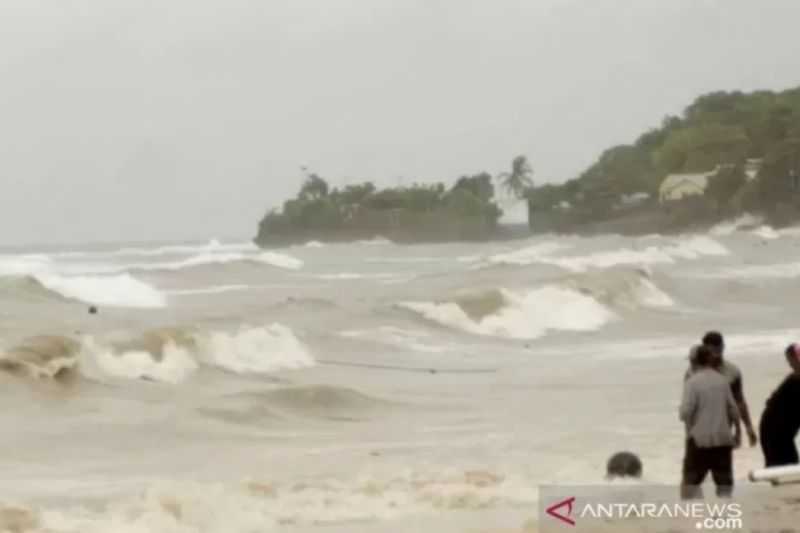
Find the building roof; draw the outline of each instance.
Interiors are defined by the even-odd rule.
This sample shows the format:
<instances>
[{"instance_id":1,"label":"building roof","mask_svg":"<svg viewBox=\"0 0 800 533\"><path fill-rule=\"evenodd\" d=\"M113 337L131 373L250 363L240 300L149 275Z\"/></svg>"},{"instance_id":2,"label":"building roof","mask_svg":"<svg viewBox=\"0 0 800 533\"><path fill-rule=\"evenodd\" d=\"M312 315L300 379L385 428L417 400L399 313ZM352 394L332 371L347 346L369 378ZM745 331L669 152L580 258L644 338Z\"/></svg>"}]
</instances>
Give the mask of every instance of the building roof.
<instances>
[{"instance_id":1,"label":"building roof","mask_svg":"<svg viewBox=\"0 0 800 533\"><path fill-rule=\"evenodd\" d=\"M661 184L659 189L662 195L667 193L671 190L683 184L689 184L696 187L701 190L705 190L708 184L708 178L716 172L716 169L713 171L702 173L671 174L666 177Z\"/></svg>"}]
</instances>

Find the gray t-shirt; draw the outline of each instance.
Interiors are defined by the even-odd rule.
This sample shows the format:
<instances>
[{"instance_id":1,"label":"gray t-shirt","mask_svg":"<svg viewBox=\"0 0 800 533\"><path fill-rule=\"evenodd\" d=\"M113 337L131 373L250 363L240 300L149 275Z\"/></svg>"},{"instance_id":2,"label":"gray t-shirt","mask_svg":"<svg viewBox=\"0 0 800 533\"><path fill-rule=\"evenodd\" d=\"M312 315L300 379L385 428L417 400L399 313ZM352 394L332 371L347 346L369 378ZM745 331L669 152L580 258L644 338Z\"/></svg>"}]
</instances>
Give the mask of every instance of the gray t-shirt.
<instances>
[{"instance_id":1,"label":"gray t-shirt","mask_svg":"<svg viewBox=\"0 0 800 533\"><path fill-rule=\"evenodd\" d=\"M697 446L703 448L726 446L734 446L734 440L731 428L739 419L739 411L735 403L728 378L718 371L710 368L704 368L695 372L685 381L683 395L679 412L680 418L686 425L688 436L692 438Z\"/></svg>"},{"instance_id":2,"label":"gray t-shirt","mask_svg":"<svg viewBox=\"0 0 800 533\"><path fill-rule=\"evenodd\" d=\"M723 358L721 366L715 369L723 375L729 382L735 402L744 402L742 375L740 369L734 364ZM693 359L694 353L694 348L690 354L690 367L686 372L684 378L686 380L690 378L695 371L695 363Z\"/></svg>"}]
</instances>

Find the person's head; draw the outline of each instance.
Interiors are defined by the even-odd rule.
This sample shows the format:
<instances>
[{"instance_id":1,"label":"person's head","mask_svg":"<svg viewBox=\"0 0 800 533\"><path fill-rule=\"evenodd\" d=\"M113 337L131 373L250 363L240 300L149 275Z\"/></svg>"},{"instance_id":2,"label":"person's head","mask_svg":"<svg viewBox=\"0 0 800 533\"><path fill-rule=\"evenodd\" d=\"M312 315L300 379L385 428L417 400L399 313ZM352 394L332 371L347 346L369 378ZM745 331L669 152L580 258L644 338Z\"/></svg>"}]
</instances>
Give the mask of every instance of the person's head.
<instances>
[{"instance_id":1,"label":"person's head","mask_svg":"<svg viewBox=\"0 0 800 533\"><path fill-rule=\"evenodd\" d=\"M800 374L800 344L794 343L786 347L785 354L786 358L789 365L795 373Z\"/></svg>"},{"instance_id":2,"label":"person's head","mask_svg":"<svg viewBox=\"0 0 800 533\"><path fill-rule=\"evenodd\" d=\"M641 478L643 469L642 462L636 454L626 451L615 453L608 461L607 464L607 470L606 475L607 479L620 478Z\"/></svg>"},{"instance_id":3,"label":"person's head","mask_svg":"<svg viewBox=\"0 0 800 533\"><path fill-rule=\"evenodd\" d=\"M705 345L700 345L695 348L693 362L695 367L700 368L704 368L713 367L717 360L717 358L713 350L709 347Z\"/></svg>"},{"instance_id":4,"label":"person's head","mask_svg":"<svg viewBox=\"0 0 800 533\"><path fill-rule=\"evenodd\" d=\"M725 347L724 339L721 333L717 331L709 331L702 337L702 344L710 348L714 354L716 356L721 360L723 356Z\"/></svg>"}]
</instances>

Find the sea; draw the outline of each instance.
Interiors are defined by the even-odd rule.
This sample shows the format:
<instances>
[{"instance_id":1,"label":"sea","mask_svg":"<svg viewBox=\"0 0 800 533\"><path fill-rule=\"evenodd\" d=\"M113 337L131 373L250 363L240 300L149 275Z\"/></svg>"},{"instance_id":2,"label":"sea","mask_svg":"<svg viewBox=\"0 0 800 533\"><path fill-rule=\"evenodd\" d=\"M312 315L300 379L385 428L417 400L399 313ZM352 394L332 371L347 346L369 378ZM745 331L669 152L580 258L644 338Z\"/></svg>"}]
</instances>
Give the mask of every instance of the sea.
<instances>
[{"instance_id":1,"label":"sea","mask_svg":"<svg viewBox=\"0 0 800 533\"><path fill-rule=\"evenodd\" d=\"M726 335L727 358L742 369L746 396L756 420L770 392L788 372L782 349L800 336L794 302L800 299L800 228L774 229L748 216L696 234L642 237L546 235L505 242L399 245L382 238L346 244L309 243L267 251L245 241L14 249L0 254L0 531L55 533L458 532L528 531L535 527L540 485L604 483L606 461L615 451L630 450L642 458L646 483L677 484L685 435L677 412L689 349L709 329ZM742 480L762 462L758 447L735 452L736 479Z\"/></svg>"}]
</instances>

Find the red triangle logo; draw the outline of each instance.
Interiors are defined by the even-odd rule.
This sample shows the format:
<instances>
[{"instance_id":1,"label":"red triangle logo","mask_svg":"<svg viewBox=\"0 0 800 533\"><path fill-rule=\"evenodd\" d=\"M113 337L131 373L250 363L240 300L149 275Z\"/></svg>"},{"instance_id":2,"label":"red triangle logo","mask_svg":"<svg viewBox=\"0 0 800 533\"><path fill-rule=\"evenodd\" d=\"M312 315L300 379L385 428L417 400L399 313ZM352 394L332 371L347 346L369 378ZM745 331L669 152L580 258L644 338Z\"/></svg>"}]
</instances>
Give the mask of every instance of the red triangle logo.
<instances>
[{"instance_id":1,"label":"red triangle logo","mask_svg":"<svg viewBox=\"0 0 800 533\"><path fill-rule=\"evenodd\" d=\"M576 523L571 517L575 500L575 497L571 497L552 505L546 509L546 513L552 517L574 527ZM562 513L561 508L566 508L566 512Z\"/></svg>"}]
</instances>

